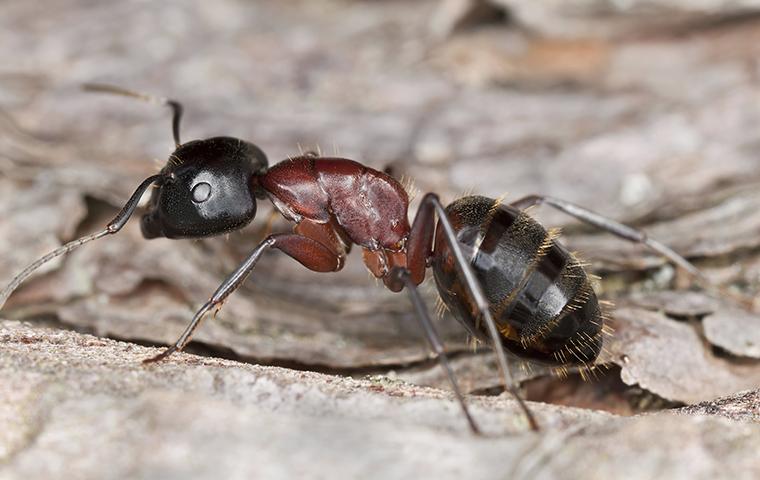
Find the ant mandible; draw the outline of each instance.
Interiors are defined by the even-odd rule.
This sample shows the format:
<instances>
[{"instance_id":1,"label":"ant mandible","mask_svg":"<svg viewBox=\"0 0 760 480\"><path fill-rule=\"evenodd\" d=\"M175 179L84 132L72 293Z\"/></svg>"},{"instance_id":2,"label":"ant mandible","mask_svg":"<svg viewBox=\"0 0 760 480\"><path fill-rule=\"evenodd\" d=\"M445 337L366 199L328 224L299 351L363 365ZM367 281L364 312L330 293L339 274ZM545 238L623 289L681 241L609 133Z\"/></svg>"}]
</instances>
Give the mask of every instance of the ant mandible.
<instances>
[{"instance_id":1,"label":"ant mandible","mask_svg":"<svg viewBox=\"0 0 760 480\"><path fill-rule=\"evenodd\" d=\"M307 154L280 162L270 168L265 153L253 143L230 137L217 137L181 143L179 132L183 106L174 100L158 98L109 85L87 84L85 90L123 95L166 105L173 110L172 127L176 147L163 170L142 182L113 220L101 231L70 242L35 261L14 278L0 294L0 309L13 291L39 266L88 242L117 233L131 217L144 193L154 184L147 213L140 219L144 238L201 238L241 229L255 218L258 200L269 199L280 214L295 224L292 233L271 234L261 242L200 308L175 344L144 363L157 362L184 348L208 311L218 308L245 281L264 252L276 248L316 273L340 271L353 244L362 248L364 262L371 273L393 292L407 290L426 338L445 371L472 432L480 431L465 403L440 338L417 288L430 265L442 300L471 335L494 346L504 387L515 397L533 431L539 427L512 380L506 353L553 366L590 365L602 349L604 322L599 303L582 265L544 228L524 212L527 207L543 203L629 241L641 243L681 267L705 284L705 277L686 259L642 232L565 201L546 196L531 195L510 204L480 196L463 197L444 207L435 193L425 194L411 226L408 219L409 200L406 191L393 177L352 160Z\"/></svg>"}]
</instances>

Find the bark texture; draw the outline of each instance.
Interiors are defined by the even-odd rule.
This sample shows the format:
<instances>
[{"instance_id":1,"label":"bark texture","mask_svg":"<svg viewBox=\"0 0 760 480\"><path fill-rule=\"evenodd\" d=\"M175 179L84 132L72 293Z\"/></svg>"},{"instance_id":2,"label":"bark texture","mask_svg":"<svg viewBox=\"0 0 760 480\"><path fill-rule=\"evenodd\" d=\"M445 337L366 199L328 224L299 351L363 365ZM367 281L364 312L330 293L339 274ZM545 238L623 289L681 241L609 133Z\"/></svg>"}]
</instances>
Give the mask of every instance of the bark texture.
<instances>
[{"instance_id":1,"label":"bark texture","mask_svg":"<svg viewBox=\"0 0 760 480\"><path fill-rule=\"evenodd\" d=\"M274 163L306 149L349 157L413 182L417 192L437 191L448 201L468 192L511 199L538 192L569 200L641 228L696 263L712 282L753 298L760 289L760 32L756 2L651 0L615 1L401 0L95 2L67 0L45 4L12 0L0 6L0 278L2 285L26 264L64 242L103 227L139 183L166 161L173 147L168 111L127 99L81 92L82 82L106 82L175 98L184 102L183 140L225 134L254 141ZM497 371L490 352L473 353L461 327L447 314L436 320L479 418L497 436L484 440L470 437L448 392L446 379L426 351L407 298L389 293L369 279L356 251L339 274L315 274L277 253L265 256L247 283L198 331L189 356L149 369L138 362L152 352L136 345L173 343L197 308L264 235L271 207L261 204L256 222L226 238L183 241L142 240L137 222L46 267L14 294L0 314L5 321L0 339L0 477L55 477L64 466L89 478L262 477L308 474L338 477L405 476L547 478L701 478L758 476L757 388L760 383L760 316L721 296L695 288L686 276L649 251L596 231L545 207L532 211L545 225L564 227L563 242L588 262L600 296L617 304L610 314L616 334L608 341L595 382L583 382L575 372L563 381L538 368L516 369L546 431L528 435L510 400L501 396ZM436 293L430 281L423 286L432 308ZM274 231L289 231L287 222L274 220ZM685 407L628 419L625 415Z\"/></svg>"}]
</instances>

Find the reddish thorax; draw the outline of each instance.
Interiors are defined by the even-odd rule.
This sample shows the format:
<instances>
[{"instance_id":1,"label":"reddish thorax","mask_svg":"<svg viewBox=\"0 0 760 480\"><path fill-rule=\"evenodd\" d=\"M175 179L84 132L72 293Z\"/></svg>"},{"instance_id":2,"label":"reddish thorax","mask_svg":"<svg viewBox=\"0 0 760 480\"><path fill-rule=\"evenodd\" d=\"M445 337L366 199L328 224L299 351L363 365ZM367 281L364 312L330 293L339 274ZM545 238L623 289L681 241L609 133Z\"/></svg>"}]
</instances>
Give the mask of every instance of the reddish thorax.
<instances>
[{"instance_id":1,"label":"reddish thorax","mask_svg":"<svg viewBox=\"0 0 760 480\"><path fill-rule=\"evenodd\" d=\"M363 248L364 262L373 275L384 280L388 286L387 275L394 266L407 267L406 244L410 231L407 213L409 201L407 193L395 179L388 175L350 160L337 158L316 158L309 155L281 162L273 167L264 175L257 178L258 185L265 190L278 211L287 219L296 222L294 229L299 234L316 240L332 249L342 260L352 243Z\"/></svg>"}]
</instances>

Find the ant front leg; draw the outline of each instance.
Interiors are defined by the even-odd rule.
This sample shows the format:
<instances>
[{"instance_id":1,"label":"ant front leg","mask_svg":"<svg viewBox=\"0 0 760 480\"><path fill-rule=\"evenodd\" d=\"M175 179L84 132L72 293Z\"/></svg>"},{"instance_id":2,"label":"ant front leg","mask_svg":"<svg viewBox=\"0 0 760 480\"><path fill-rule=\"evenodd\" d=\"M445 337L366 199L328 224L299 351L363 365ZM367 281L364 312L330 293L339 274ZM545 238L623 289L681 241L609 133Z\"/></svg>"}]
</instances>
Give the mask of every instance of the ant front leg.
<instances>
[{"instance_id":1,"label":"ant front leg","mask_svg":"<svg viewBox=\"0 0 760 480\"><path fill-rule=\"evenodd\" d=\"M427 260L431 257L436 213L443 228L443 235L453 255L459 274L463 279L475 303L486 326L497 358L502 380L506 390L516 399L526 418L532 430L537 431L539 427L533 415L519 393L512 378L507 356L497 327L489 308L489 303L469 262L464 255L457 239L456 233L437 195L433 193L428 193L423 198L419 209L412 226L408 243L408 268L410 272L411 281L416 285L422 281Z\"/></svg>"},{"instance_id":2,"label":"ant front leg","mask_svg":"<svg viewBox=\"0 0 760 480\"><path fill-rule=\"evenodd\" d=\"M554 197L537 195L529 195L511 203L513 207L523 210L535 205L546 204L571 216L587 224L591 225L628 241L641 244L680 267L690 274L702 287L733 299L752 311L754 308L754 300L732 292L714 284L694 265L685 258L667 246L658 241L648 237L646 233L642 231L623 224L577 205Z\"/></svg>"},{"instance_id":3,"label":"ant front leg","mask_svg":"<svg viewBox=\"0 0 760 480\"><path fill-rule=\"evenodd\" d=\"M197 312L178 340L171 346L157 356L147 359L142 363L151 363L160 361L177 351L181 351L187 344L205 316L212 308L220 308L223 303L247 278L264 252L269 248L279 249L311 270L319 272L329 272L339 270L343 263L342 258L326 246L311 238L296 234L277 234L268 237L256 247L234 272L227 277L211 297Z\"/></svg>"}]
</instances>

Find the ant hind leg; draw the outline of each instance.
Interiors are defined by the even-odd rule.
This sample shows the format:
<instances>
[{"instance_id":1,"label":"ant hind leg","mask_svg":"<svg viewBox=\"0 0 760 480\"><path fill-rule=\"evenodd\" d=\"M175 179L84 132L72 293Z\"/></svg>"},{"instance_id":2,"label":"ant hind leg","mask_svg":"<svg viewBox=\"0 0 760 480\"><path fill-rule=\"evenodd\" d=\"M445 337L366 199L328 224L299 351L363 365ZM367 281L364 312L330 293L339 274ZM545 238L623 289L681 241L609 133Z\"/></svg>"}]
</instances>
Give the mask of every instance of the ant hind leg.
<instances>
[{"instance_id":1,"label":"ant hind leg","mask_svg":"<svg viewBox=\"0 0 760 480\"><path fill-rule=\"evenodd\" d=\"M755 300L730 291L711 282L695 265L663 243L648 237L646 233L642 231L623 224L577 205L554 197L538 195L529 195L509 204L517 209L524 209L535 205L546 204L583 222L631 242L641 244L675 264L690 274L705 289L733 299L750 310L754 309Z\"/></svg>"},{"instance_id":2,"label":"ant hind leg","mask_svg":"<svg viewBox=\"0 0 760 480\"><path fill-rule=\"evenodd\" d=\"M480 435L481 432L468 409L452 368L450 364L441 339L431 319L427 308L415 284L411 279L409 271L403 268L396 267L390 272L390 276L404 284L417 313L416 317L420 324L427 340L440 363L447 375L458 402L468 422L470 428L474 434Z\"/></svg>"},{"instance_id":3,"label":"ant hind leg","mask_svg":"<svg viewBox=\"0 0 760 480\"><path fill-rule=\"evenodd\" d=\"M453 255L458 271L475 303L486 326L497 360L505 389L514 397L525 416L531 429L535 431L539 430L538 423L517 389L512 377L506 352L502 343L501 336L489 308L489 303L471 266L461 249L454 229L437 195L433 193L428 193L423 198L412 226L409 238L409 251L408 260L413 281L417 284L421 282L424 269L424 261L430 251L435 225L433 215L437 214L443 235Z\"/></svg>"}]
</instances>

